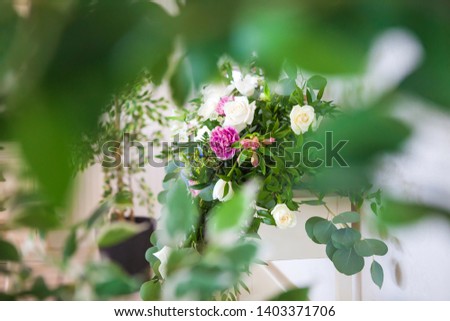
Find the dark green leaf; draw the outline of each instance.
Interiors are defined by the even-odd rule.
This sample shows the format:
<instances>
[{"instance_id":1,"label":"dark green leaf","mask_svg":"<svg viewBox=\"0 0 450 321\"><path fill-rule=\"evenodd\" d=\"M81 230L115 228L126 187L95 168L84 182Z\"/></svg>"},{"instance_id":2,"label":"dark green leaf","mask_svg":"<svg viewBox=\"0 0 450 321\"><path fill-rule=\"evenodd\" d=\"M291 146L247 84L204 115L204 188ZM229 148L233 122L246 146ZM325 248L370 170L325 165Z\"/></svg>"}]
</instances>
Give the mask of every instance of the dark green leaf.
<instances>
[{"instance_id":1,"label":"dark green leaf","mask_svg":"<svg viewBox=\"0 0 450 321\"><path fill-rule=\"evenodd\" d=\"M177 65L173 74L170 80L170 85L172 93L172 97L179 107L185 103L188 96L191 91L192 87L192 80L190 76L189 67L188 63L187 63L186 59L182 59Z\"/></svg>"},{"instance_id":2,"label":"dark green leaf","mask_svg":"<svg viewBox=\"0 0 450 321\"><path fill-rule=\"evenodd\" d=\"M66 240L63 251L63 260L66 261L72 257L75 252L76 252L78 247L77 236L77 229L75 228L73 229L72 229L69 235Z\"/></svg>"},{"instance_id":3,"label":"dark green leaf","mask_svg":"<svg viewBox=\"0 0 450 321\"><path fill-rule=\"evenodd\" d=\"M337 270L342 273L346 275L351 275L355 274L359 272L363 269L364 265L364 258L358 255L353 248L348 248L346 249L338 249L334 254L332 260Z\"/></svg>"},{"instance_id":4,"label":"dark green leaf","mask_svg":"<svg viewBox=\"0 0 450 321\"><path fill-rule=\"evenodd\" d=\"M361 239L361 233L358 231L352 228L342 228L344 229L339 229L333 232L331 236L332 241L334 246L338 249L347 249L352 247L355 242Z\"/></svg>"},{"instance_id":5,"label":"dark green leaf","mask_svg":"<svg viewBox=\"0 0 450 321\"><path fill-rule=\"evenodd\" d=\"M326 254L331 261L333 257L333 256L337 249L334 246L332 241L329 241L326 246Z\"/></svg>"},{"instance_id":6,"label":"dark green leaf","mask_svg":"<svg viewBox=\"0 0 450 321\"><path fill-rule=\"evenodd\" d=\"M360 221L360 214L356 212L345 212L336 216L332 219L333 223L337 224L342 223L340 224L351 223L355 223Z\"/></svg>"},{"instance_id":7,"label":"dark green leaf","mask_svg":"<svg viewBox=\"0 0 450 321\"><path fill-rule=\"evenodd\" d=\"M20 260L20 255L18 251L15 246L11 243L5 240L0 239L0 261L8 261L19 262Z\"/></svg>"},{"instance_id":8,"label":"dark green leaf","mask_svg":"<svg viewBox=\"0 0 450 321\"><path fill-rule=\"evenodd\" d=\"M354 245L355 250L359 255L367 257L375 255L383 256L384 255L388 252L388 248L386 244L380 240L374 239L364 239L356 242Z\"/></svg>"},{"instance_id":9,"label":"dark green leaf","mask_svg":"<svg viewBox=\"0 0 450 321\"><path fill-rule=\"evenodd\" d=\"M315 237L313 232L314 226L317 223L323 221L327 221L323 218L319 217L312 217L308 219L305 224L305 229L310 239L316 243L321 244Z\"/></svg>"},{"instance_id":10,"label":"dark green leaf","mask_svg":"<svg viewBox=\"0 0 450 321\"><path fill-rule=\"evenodd\" d=\"M298 288L290 290L289 290L277 296L270 299L269 301L307 301L309 300L308 295L309 289L307 288Z\"/></svg>"},{"instance_id":11,"label":"dark green leaf","mask_svg":"<svg viewBox=\"0 0 450 321\"><path fill-rule=\"evenodd\" d=\"M321 244L326 244L330 241L331 237L331 236L337 229L334 224L330 221L326 220L322 221L320 221L315 224L313 230L313 234L316 240Z\"/></svg>"},{"instance_id":12,"label":"dark green leaf","mask_svg":"<svg viewBox=\"0 0 450 321\"><path fill-rule=\"evenodd\" d=\"M371 271L371 276L374 283L381 289L383 283L384 277L384 272L382 267L378 262L374 260L372 263L370 271Z\"/></svg>"}]
</instances>

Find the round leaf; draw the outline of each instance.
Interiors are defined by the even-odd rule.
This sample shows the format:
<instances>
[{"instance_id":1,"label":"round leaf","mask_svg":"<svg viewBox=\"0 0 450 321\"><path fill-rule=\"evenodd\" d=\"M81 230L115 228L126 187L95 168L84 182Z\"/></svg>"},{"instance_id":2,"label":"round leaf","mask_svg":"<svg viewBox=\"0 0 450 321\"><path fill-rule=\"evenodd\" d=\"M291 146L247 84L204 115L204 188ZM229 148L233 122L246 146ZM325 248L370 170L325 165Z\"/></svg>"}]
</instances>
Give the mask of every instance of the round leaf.
<instances>
[{"instance_id":1,"label":"round leaf","mask_svg":"<svg viewBox=\"0 0 450 321\"><path fill-rule=\"evenodd\" d=\"M356 212L344 212L334 217L332 221L336 224L342 223L355 223L360 221L360 214Z\"/></svg>"},{"instance_id":2,"label":"round leaf","mask_svg":"<svg viewBox=\"0 0 450 321\"><path fill-rule=\"evenodd\" d=\"M333 241L329 241L326 246L326 253L329 259L332 260L333 256L337 249L334 246L332 242Z\"/></svg>"},{"instance_id":3,"label":"round leaf","mask_svg":"<svg viewBox=\"0 0 450 321\"><path fill-rule=\"evenodd\" d=\"M329 242L332 234L337 230L337 229L334 224L330 221L326 220L318 222L314 225L313 232L314 236L320 244L325 244Z\"/></svg>"},{"instance_id":4,"label":"round leaf","mask_svg":"<svg viewBox=\"0 0 450 321\"><path fill-rule=\"evenodd\" d=\"M354 246L355 250L359 255L367 257L375 255L383 256L384 255L388 252L388 248L386 244L383 242L379 240L373 239L363 239L365 240L360 240L355 243Z\"/></svg>"},{"instance_id":5,"label":"round leaf","mask_svg":"<svg viewBox=\"0 0 450 321\"><path fill-rule=\"evenodd\" d=\"M384 272L382 267L377 261L373 261L370 271L371 271L371 276L374 283L381 289L383 283L384 277Z\"/></svg>"},{"instance_id":6,"label":"round leaf","mask_svg":"<svg viewBox=\"0 0 450 321\"><path fill-rule=\"evenodd\" d=\"M313 230L315 224L322 221L327 221L323 218L319 217L311 217L306 221L305 226L306 232L310 239L314 242L320 244L320 242L316 239L314 235Z\"/></svg>"},{"instance_id":7,"label":"round leaf","mask_svg":"<svg viewBox=\"0 0 450 321\"><path fill-rule=\"evenodd\" d=\"M11 261L16 262L20 261L20 257L19 253L14 245L9 242L0 239L0 261Z\"/></svg>"},{"instance_id":8,"label":"round leaf","mask_svg":"<svg viewBox=\"0 0 450 321\"><path fill-rule=\"evenodd\" d=\"M99 234L98 243L99 247L106 247L113 246L126 240L130 238L135 235L141 231L140 227L130 223L122 222L117 222L106 226L101 230Z\"/></svg>"},{"instance_id":9,"label":"round leaf","mask_svg":"<svg viewBox=\"0 0 450 321\"><path fill-rule=\"evenodd\" d=\"M142 300L147 301L156 301L160 299L161 287L160 282L148 281L148 282L143 283L140 289L140 296Z\"/></svg>"},{"instance_id":10,"label":"round leaf","mask_svg":"<svg viewBox=\"0 0 450 321\"><path fill-rule=\"evenodd\" d=\"M346 275L351 275L355 274L359 272L363 269L364 265L364 258L358 255L352 247L348 249L338 249L334 254L332 260L334 265L338 271Z\"/></svg>"},{"instance_id":11,"label":"round leaf","mask_svg":"<svg viewBox=\"0 0 450 321\"><path fill-rule=\"evenodd\" d=\"M360 240L361 236L360 232L352 228L345 228L334 231L331 237L333 244L337 249L346 249L351 248L356 241Z\"/></svg>"}]
</instances>

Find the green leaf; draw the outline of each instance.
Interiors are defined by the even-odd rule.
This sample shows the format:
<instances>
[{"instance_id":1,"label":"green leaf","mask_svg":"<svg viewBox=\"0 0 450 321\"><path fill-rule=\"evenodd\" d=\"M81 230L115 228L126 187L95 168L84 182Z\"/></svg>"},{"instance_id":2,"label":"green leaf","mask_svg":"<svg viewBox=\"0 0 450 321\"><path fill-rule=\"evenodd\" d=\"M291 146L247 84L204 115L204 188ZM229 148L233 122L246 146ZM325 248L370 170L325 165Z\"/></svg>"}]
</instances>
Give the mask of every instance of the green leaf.
<instances>
[{"instance_id":1,"label":"green leaf","mask_svg":"<svg viewBox=\"0 0 450 321\"><path fill-rule=\"evenodd\" d=\"M322 244L326 244L330 241L331 237L331 236L337 229L334 224L330 221L326 220L324 220L316 223L313 228L313 234L318 243Z\"/></svg>"},{"instance_id":2,"label":"green leaf","mask_svg":"<svg viewBox=\"0 0 450 321\"><path fill-rule=\"evenodd\" d=\"M383 283L384 277L384 272L382 267L378 262L374 260L371 265L371 269L370 269L373 282L381 289Z\"/></svg>"},{"instance_id":3,"label":"green leaf","mask_svg":"<svg viewBox=\"0 0 450 321\"><path fill-rule=\"evenodd\" d=\"M156 301L160 300L161 294L161 284L157 281L148 281L144 283L143 283L140 289L140 296L143 301Z\"/></svg>"},{"instance_id":4,"label":"green leaf","mask_svg":"<svg viewBox=\"0 0 450 321\"><path fill-rule=\"evenodd\" d=\"M314 206L323 205L326 203L322 200L307 200L305 201L301 201L300 205L301 204L304 204Z\"/></svg>"},{"instance_id":5,"label":"green leaf","mask_svg":"<svg viewBox=\"0 0 450 321\"><path fill-rule=\"evenodd\" d=\"M388 252L388 248L386 244L380 240L374 239L364 239L356 242L354 245L355 250L359 255L367 257L375 255L383 256L384 255Z\"/></svg>"},{"instance_id":6,"label":"green leaf","mask_svg":"<svg viewBox=\"0 0 450 321\"><path fill-rule=\"evenodd\" d=\"M249 218L250 212L247 205L249 204L248 199L247 200L243 192L239 192L229 201L223 203L216 207L212 209L211 217L208 223L209 237L220 237L219 235L223 232L230 230L235 230L240 228Z\"/></svg>"},{"instance_id":7,"label":"green leaf","mask_svg":"<svg viewBox=\"0 0 450 321\"><path fill-rule=\"evenodd\" d=\"M305 228L306 232L310 239L316 243L321 244L315 237L313 231L314 225L318 222L323 221L327 221L323 218L319 217L312 217L308 219L305 224Z\"/></svg>"},{"instance_id":8,"label":"green leaf","mask_svg":"<svg viewBox=\"0 0 450 321\"><path fill-rule=\"evenodd\" d=\"M0 261L6 261L19 262L20 260L20 255L18 251L15 246L11 243L5 240L0 239Z\"/></svg>"},{"instance_id":9,"label":"green leaf","mask_svg":"<svg viewBox=\"0 0 450 321\"><path fill-rule=\"evenodd\" d=\"M257 212L258 216L262 218L264 223L268 225L271 225L276 226L276 224L275 220L271 214L268 211L264 210L258 210Z\"/></svg>"},{"instance_id":10,"label":"green leaf","mask_svg":"<svg viewBox=\"0 0 450 321\"><path fill-rule=\"evenodd\" d=\"M77 229L73 228L70 233L67 239L66 240L63 251L63 260L66 261L72 257L75 252L76 252L78 247L77 236Z\"/></svg>"},{"instance_id":11,"label":"green leaf","mask_svg":"<svg viewBox=\"0 0 450 321\"><path fill-rule=\"evenodd\" d=\"M186 59L182 59L177 65L169 83L172 92L172 96L175 102L178 106L182 106L185 103L188 96L191 91L192 87L192 80L190 76L189 67Z\"/></svg>"},{"instance_id":12,"label":"green leaf","mask_svg":"<svg viewBox=\"0 0 450 321\"><path fill-rule=\"evenodd\" d=\"M108 247L113 246L126 240L130 238L135 235L142 230L135 224L124 222L115 222L106 226L101 230L99 234L98 243L99 247Z\"/></svg>"},{"instance_id":13,"label":"green leaf","mask_svg":"<svg viewBox=\"0 0 450 321\"><path fill-rule=\"evenodd\" d=\"M213 185L209 185L208 187L200 191L201 192L197 195L203 200L209 202L213 201L213 197L212 194L214 186Z\"/></svg>"},{"instance_id":14,"label":"green leaf","mask_svg":"<svg viewBox=\"0 0 450 321\"><path fill-rule=\"evenodd\" d=\"M333 232L332 236L331 234L331 239L335 248L339 249L347 249L352 247L355 242L361 239L361 233L358 231L352 228L342 228L344 229L339 229Z\"/></svg>"},{"instance_id":15,"label":"green leaf","mask_svg":"<svg viewBox=\"0 0 450 321\"><path fill-rule=\"evenodd\" d=\"M96 223L98 219L104 215L106 215L109 211L111 207L111 201L109 200L107 200L101 204L92 214L87 220L86 223L86 227L89 229Z\"/></svg>"},{"instance_id":16,"label":"green leaf","mask_svg":"<svg viewBox=\"0 0 450 321\"><path fill-rule=\"evenodd\" d=\"M333 223L337 224L354 223L359 222L360 220L360 214L356 212L345 212L336 216L332 219Z\"/></svg>"},{"instance_id":17,"label":"green leaf","mask_svg":"<svg viewBox=\"0 0 450 321\"><path fill-rule=\"evenodd\" d=\"M334 254L337 250L334 246L332 241L329 241L326 246L326 254L331 261L332 259Z\"/></svg>"},{"instance_id":18,"label":"green leaf","mask_svg":"<svg viewBox=\"0 0 450 321\"><path fill-rule=\"evenodd\" d=\"M25 226L31 228L45 231L59 228L62 223L62 218L51 206L47 206L42 204L27 204L27 206L17 215L13 218L14 223L21 226Z\"/></svg>"},{"instance_id":19,"label":"green leaf","mask_svg":"<svg viewBox=\"0 0 450 321\"><path fill-rule=\"evenodd\" d=\"M185 183L180 179L175 182L168 192L166 199L166 203L163 209L163 213L161 221L161 228L160 241L165 245L170 245L174 247L178 247L179 243L184 241L197 224L198 214L197 210L189 193Z\"/></svg>"},{"instance_id":20,"label":"green leaf","mask_svg":"<svg viewBox=\"0 0 450 321\"><path fill-rule=\"evenodd\" d=\"M355 274L359 272L363 269L364 265L364 258L358 255L353 248L348 248L346 249L338 249L334 254L332 260L334 265L338 271L346 275L351 275Z\"/></svg>"},{"instance_id":21,"label":"green leaf","mask_svg":"<svg viewBox=\"0 0 450 321\"><path fill-rule=\"evenodd\" d=\"M309 87L315 90L318 90L319 92L317 96L317 98L319 101L322 97L324 91L327 84L327 80L323 77L318 75L315 75L308 79L307 84Z\"/></svg>"},{"instance_id":22,"label":"green leaf","mask_svg":"<svg viewBox=\"0 0 450 321\"><path fill-rule=\"evenodd\" d=\"M100 299L110 298L115 296L133 293L139 290L139 283L133 278L126 274L116 265L109 262L101 262L95 263L88 264L85 270L85 274L88 284L92 285L93 289Z\"/></svg>"},{"instance_id":23,"label":"green leaf","mask_svg":"<svg viewBox=\"0 0 450 321\"><path fill-rule=\"evenodd\" d=\"M295 288L297 289L292 289L278 295L270 299L270 301L307 301L309 300L308 295L309 289L307 288Z\"/></svg>"}]
</instances>

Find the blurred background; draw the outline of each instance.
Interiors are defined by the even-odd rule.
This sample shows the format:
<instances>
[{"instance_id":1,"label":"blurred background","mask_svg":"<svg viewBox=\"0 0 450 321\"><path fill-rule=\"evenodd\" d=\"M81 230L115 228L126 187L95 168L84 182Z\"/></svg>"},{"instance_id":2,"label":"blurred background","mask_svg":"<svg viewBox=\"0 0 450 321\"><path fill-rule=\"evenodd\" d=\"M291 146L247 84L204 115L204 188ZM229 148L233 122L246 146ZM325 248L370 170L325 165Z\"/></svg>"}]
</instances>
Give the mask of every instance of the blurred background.
<instances>
[{"instance_id":1,"label":"blurred background","mask_svg":"<svg viewBox=\"0 0 450 321\"><path fill-rule=\"evenodd\" d=\"M17 298L104 299L134 293L137 288L121 271L102 265L96 244L101 226L110 218L97 210L124 184L144 193L135 192L124 202L133 204L133 216L159 218L161 209L156 197L163 187L164 169L146 164L145 169L107 172L101 166L101 143L131 131L142 141L162 142L171 140L171 115L190 100L202 85L218 78L217 62L224 54L244 65L253 54L270 79L277 81L286 62L298 67L299 75L320 74L328 79L326 97L340 106L345 113L330 127L338 137L350 140L344 156L350 168L327 168L317 182L326 191L344 188L359 188L368 184L381 188L385 203L374 220L369 203L363 210L368 213L361 229L384 237L390 251L381 261L385 269L385 284L380 291L365 273L354 277L341 277L325 257L323 249L306 238L302 223L290 234L273 236L271 228L261 232L268 239L279 237L280 246L290 243L295 235L299 250L287 255L266 254L272 262L270 272L255 271L254 285L257 290L258 276L266 281L273 277L273 292L290 286L311 287L310 298L320 300L349 299L376 300L449 300L450 188L447 172L450 155L450 3L444 0L338 1L296 1L128 0L0 0L0 183L0 287L5 299ZM317 208L302 208L302 222L312 215L322 215ZM348 208L348 204L336 198L333 207ZM95 274L101 266L110 279ZM255 290L256 298L272 295ZM89 269L85 270L86 262L97 262ZM402 126L392 126L392 120L399 121ZM299 192L298 198L309 198Z\"/></svg>"}]
</instances>

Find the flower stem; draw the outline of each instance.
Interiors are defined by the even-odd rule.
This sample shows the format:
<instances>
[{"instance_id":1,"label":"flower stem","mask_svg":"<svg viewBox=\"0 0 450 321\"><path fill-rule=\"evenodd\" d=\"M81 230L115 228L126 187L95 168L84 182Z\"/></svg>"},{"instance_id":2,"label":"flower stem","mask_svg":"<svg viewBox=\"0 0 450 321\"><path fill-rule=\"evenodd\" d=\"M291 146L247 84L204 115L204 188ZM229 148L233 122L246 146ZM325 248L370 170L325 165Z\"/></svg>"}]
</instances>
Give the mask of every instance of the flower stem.
<instances>
[{"instance_id":1,"label":"flower stem","mask_svg":"<svg viewBox=\"0 0 450 321\"><path fill-rule=\"evenodd\" d=\"M237 160L233 165L233 166L230 171L227 175L227 177L231 177L231 175L234 171L237 165Z\"/></svg>"}]
</instances>

